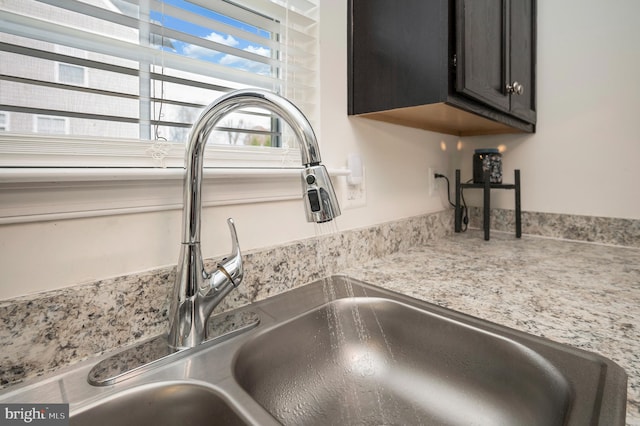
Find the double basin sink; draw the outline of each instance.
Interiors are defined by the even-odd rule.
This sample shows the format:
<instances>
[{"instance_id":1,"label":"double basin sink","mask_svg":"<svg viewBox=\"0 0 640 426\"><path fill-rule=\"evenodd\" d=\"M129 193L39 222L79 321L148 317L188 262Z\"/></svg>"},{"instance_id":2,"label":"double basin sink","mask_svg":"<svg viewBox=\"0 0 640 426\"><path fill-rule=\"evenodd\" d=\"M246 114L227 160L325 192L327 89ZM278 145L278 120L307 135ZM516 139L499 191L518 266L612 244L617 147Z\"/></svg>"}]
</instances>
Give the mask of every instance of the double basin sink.
<instances>
[{"instance_id":1,"label":"double basin sink","mask_svg":"<svg viewBox=\"0 0 640 426\"><path fill-rule=\"evenodd\" d=\"M546 340L446 309L343 276L330 277L246 307L260 316L259 326L221 342L208 342L195 349L178 353L176 359L110 386L95 387L87 383L87 373L96 360L9 395L16 401L70 402L70 425L246 425L546 425L623 425L625 420L626 374L618 365L601 356Z\"/></svg>"}]
</instances>

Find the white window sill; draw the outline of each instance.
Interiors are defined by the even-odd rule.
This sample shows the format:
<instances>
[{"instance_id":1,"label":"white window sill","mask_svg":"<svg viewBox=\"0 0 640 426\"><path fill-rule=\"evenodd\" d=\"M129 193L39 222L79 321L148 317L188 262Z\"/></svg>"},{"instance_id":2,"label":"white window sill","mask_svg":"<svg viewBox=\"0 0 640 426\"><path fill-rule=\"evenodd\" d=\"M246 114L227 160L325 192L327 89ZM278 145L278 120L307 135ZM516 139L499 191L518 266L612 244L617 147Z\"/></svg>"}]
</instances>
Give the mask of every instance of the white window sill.
<instances>
[{"instance_id":1,"label":"white window sill","mask_svg":"<svg viewBox=\"0 0 640 426\"><path fill-rule=\"evenodd\" d=\"M182 209L184 168L1 168L0 173L0 224L22 223L139 213ZM205 168L202 207L295 199L301 198L300 169L296 168ZM348 175L348 170L329 170L332 176Z\"/></svg>"},{"instance_id":2,"label":"white window sill","mask_svg":"<svg viewBox=\"0 0 640 426\"><path fill-rule=\"evenodd\" d=\"M51 136L2 134L0 138L0 224L23 223L183 209L184 145L177 143L160 143L123 140L93 139ZM208 146L204 154L204 177L202 207L295 199L301 197L300 168L300 153L298 148L245 147L214 145ZM346 170L329 170L332 175L349 174Z\"/></svg>"}]
</instances>

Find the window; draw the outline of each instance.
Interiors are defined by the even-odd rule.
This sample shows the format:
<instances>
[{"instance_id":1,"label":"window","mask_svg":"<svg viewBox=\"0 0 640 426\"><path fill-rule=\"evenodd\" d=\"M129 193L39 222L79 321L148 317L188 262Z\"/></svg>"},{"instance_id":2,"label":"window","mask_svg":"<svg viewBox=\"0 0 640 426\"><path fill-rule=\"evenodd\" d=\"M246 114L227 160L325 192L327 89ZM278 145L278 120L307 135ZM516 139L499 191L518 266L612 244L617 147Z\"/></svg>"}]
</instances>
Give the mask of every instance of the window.
<instances>
[{"instance_id":1,"label":"window","mask_svg":"<svg viewBox=\"0 0 640 426\"><path fill-rule=\"evenodd\" d=\"M87 85L86 80L86 68L74 65L62 63L58 63L58 76L57 80L58 82L84 86Z\"/></svg>"},{"instance_id":2,"label":"window","mask_svg":"<svg viewBox=\"0 0 640 426\"><path fill-rule=\"evenodd\" d=\"M1 132L8 131L9 129L9 115L8 113L0 112L0 130Z\"/></svg>"},{"instance_id":3,"label":"window","mask_svg":"<svg viewBox=\"0 0 640 426\"><path fill-rule=\"evenodd\" d=\"M34 133L41 133L53 135L61 135L69 133L69 122L67 118L56 117L52 116L38 116L40 115L34 117Z\"/></svg>"},{"instance_id":4,"label":"window","mask_svg":"<svg viewBox=\"0 0 640 426\"><path fill-rule=\"evenodd\" d=\"M157 166L160 159L164 165L183 165L182 155L189 128L204 107L223 93L237 88L258 87L274 91L293 101L313 123L316 111L315 70L317 0L3 0L0 6L0 109L0 117L12 113L12 128L2 134L0 141L0 166L30 166L34 165L77 166L81 157L84 166ZM208 143L220 145L215 158L224 158L224 166L299 164L291 133L280 120L263 110L248 109L231 115L221 122ZM70 143L73 147L74 159L67 161ZM51 136L40 139L34 133Z\"/></svg>"}]
</instances>

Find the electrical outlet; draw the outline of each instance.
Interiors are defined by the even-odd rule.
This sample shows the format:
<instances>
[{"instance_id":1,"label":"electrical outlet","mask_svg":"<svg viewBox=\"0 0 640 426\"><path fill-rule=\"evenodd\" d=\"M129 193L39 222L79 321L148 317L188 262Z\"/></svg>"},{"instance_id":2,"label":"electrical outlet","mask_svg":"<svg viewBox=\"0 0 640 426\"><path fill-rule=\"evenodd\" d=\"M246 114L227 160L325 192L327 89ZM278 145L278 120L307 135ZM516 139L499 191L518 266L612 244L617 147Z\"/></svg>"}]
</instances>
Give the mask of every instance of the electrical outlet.
<instances>
[{"instance_id":1,"label":"electrical outlet","mask_svg":"<svg viewBox=\"0 0 640 426\"><path fill-rule=\"evenodd\" d=\"M353 184L349 183L347 178L341 179L341 187L342 199L341 206L345 210L366 206L366 197L365 172L363 167L361 178L357 184Z\"/></svg>"},{"instance_id":2,"label":"electrical outlet","mask_svg":"<svg viewBox=\"0 0 640 426\"><path fill-rule=\"evenodd\" d=\"M362 205L366 204L366 193L364 188L362 184L357 185L353 185L347 184L347 200L349 204L355 207L357 205Z\"/></svg>"}]
</instances>

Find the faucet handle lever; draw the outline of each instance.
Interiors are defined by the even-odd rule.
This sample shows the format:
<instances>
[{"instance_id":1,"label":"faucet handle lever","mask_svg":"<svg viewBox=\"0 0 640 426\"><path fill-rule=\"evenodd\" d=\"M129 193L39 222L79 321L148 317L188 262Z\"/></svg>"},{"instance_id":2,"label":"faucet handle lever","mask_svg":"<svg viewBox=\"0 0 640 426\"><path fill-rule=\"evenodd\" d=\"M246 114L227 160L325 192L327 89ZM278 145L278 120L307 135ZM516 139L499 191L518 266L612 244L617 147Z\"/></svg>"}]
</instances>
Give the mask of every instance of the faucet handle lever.
<instances>
[{"instance_id":1,"label":"faucet handle lever","mask_svg":"<svg viewBox=\"0 0 640 426\"><path fill-rule=\"evenodd\" d=\"M244 276L242 256L240 248L235 224L232 218L228 218L227 221L231 235L232 245L232 251L230 255L226 257L217 265L217 269L223 273L232 283L236 287L240 284Z\"/></svg>"}]
</instances>

